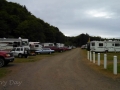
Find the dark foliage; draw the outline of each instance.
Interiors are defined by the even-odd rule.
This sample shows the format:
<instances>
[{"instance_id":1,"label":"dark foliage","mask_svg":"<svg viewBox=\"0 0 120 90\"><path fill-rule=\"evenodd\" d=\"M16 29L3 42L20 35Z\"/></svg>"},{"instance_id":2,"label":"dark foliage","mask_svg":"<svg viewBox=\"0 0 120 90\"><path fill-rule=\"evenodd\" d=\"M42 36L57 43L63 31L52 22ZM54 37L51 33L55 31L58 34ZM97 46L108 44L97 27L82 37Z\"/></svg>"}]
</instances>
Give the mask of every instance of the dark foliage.
<instances>
[{"instance_id":1,"label":"dark foliage","mask_svg":"<svg viewBox=\"0 0 120 90\"><path fill-rule=\"evenodd\" d=\"M47 23L42 20L43 19L37 18L33 15L27 10L26 6L23 6L19 4L11 2L7 2L6 0L0 0L0 38L19 38L17 37L28 38L30 42L31 41L47 42L60 43L65 43L65 45L69 45L80 46L87 43L90 36L87 34L82 34L75 37L68 37L63 34L57 27L53 26L48 23ZM102 38L98 37L91 37L91 40L99 40Z\"/></svg>"}]
</instances>

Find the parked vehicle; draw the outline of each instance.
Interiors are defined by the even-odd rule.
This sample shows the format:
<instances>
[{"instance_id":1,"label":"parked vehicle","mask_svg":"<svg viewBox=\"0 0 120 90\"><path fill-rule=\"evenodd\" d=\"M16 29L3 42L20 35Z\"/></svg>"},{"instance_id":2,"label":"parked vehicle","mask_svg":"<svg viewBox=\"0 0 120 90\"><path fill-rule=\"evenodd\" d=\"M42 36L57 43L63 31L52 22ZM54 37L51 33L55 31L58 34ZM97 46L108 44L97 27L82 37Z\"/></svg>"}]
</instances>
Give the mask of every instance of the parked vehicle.
<instances>
[{"instance_id":1,"label":"parked vehicle","mask_svg":"<svg viewBox=\"0 0 120 90\"><path fill-rule=\"evenodd\" d=\"M90 44L90 50L96 52L120 52L120 41L91 41Z\"/></svg>"},{"instance_id":2,"label":"parked vehicle","mask_svg":"<svg viewBox=\"0 0 120 90\"><path fill-rule=\"evenodd\" d=\"M0 67L2 67L8 64L9 63L14 61L14 57L12 52L6 51L0 51Z\"/></svg>"},{"instance_id":3,"label":"parked vehicle","mask_svg":"<svg viewBox=\"0 0 120 90\"><path fill-rule=\"evenodd\" d=\"M0 49L3 50L10 50L14 47L20 47L31 48L29 46L28 39L22 39L20 36L19 39L11 38L0 38Z\"/></svg>"},{"instance_id":4,"label":"parked vehicle","mask_svg":"<svg viewBox=\"0 0 120 90\"><path fill-rule=\"evenodd\" d=\"M11 51L15 57L19 57L20 58L24 57L27 58L29 54L29 49L24 47L14 47Z\"/></svg>"},{"instance_id":5,"label":"parked vehicle","mask_svg":"<svg viewBox=\"0 0 120 90\"><path fill-rule=\"evenodd\" d=\"M45 53L50 54L54 52L54 50L52 50L49 48L43 48L39 50L34 51L37 53L35 54L41 54Z\"/></svg>"},{"instance_id":6,"label":"parked vehicle","mask_svg":"<svg viewBox=\"0 0 120 90\"><path fill-rule=\"evenodd\" d=\"M87 47L87 45L83 45L82 44L81 49L86 49Z\"/></svg>"},{"instance_id":7,"label":"parked vehicle","mask_svg":"<svg viewBox=\"0 0 120 90\"><path fill-rule=\"evenodd\" d=\"M66 50L67 49L63 47L51 46L45 46L45 48L50 48L50 49L55 51L56 52L62 52Z\"/></svg>"},{"instance_id":8,"label":"parked vehicle","mask_svg":"<svg viewBox=\"0 0 120 90\"><path fill-rule=\"evenodd\" d=\"M34 51L42 49L42 45L38 44L30 44L30 50L36 50Z\"/></svg>"}]
</instances>

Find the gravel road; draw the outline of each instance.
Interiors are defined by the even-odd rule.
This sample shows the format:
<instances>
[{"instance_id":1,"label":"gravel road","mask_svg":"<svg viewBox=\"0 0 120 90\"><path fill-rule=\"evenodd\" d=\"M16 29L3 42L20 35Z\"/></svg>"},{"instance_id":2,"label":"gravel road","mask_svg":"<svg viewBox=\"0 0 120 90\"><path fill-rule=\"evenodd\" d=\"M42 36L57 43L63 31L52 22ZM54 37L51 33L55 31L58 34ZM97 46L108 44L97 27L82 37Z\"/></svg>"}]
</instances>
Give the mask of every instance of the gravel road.
<instances>
[{"instance_id":1,"label":"gravel road","mask_svg":"<svg viewBox=\"0 0 120 90\"><path fill-rule=\"evenodd\" d=\"M114 80L103 75L97 72L90 68L89 67L85 62L83 56L82 57L80 48L76 48L76 49L59 54L36 62L24 64L20 64L12 66L12 67L16 68L15 71L15 72L10 73L9 76L6 77L1 79L0 82L0 90L120 90L120 81L118 80Z\"/></svg>"}]
</instances>

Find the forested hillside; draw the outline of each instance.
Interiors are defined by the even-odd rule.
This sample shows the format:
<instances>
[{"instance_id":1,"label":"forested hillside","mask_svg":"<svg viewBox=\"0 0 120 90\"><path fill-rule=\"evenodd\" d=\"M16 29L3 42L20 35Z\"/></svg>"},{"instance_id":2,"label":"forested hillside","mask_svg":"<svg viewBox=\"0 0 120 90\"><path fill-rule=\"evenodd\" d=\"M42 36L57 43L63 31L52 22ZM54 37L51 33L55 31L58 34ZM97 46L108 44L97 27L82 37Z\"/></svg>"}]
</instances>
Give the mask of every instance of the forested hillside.
<instances>
[{"instance_id":1,"label":"forested hillside","mask_svg":"<svg viewBox=\"0 0 120 90\"><path fill-rule=\"evenodd\" d=\"M71 45L80 46L87 43L88 40L90 36L87 34L81 34L75 37L68 37L63 34L57 27L53 26L39 18L35 17L31 12L27 10L26 6L23 6L19 4L12 2L8 2L5 0L0 0L0 38L19 38L17 37L27 38L31 41L48 42L61 43L65 43L67 45ZM94 37L90 40L95 39L100 39L100 37Z\"/></svg>"}]
</instances>

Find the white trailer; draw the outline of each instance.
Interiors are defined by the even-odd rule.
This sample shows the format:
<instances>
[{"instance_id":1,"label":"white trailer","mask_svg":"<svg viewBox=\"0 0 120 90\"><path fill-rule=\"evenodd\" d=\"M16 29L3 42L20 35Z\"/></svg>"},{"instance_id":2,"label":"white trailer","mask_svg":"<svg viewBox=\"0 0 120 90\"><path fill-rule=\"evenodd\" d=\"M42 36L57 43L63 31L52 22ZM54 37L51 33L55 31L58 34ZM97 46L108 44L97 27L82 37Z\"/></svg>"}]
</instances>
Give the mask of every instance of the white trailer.
<instances>
[{"instance_id":1,"label":"white trailer","mask_svg":"<svg viewBox=\"0 0 120 90\"><path fill-rule=\"evenodd\" d=\"M40 45L40 42L29 42L30 50L41 50L42 49L42 45Z\"/></svg>"},{"instance_id":2,"label":"white trailer","mask_svg":"<svg viewBox=\"0 0 120 90\"><path fill-rule=\"evenodd\" d=\"M59 47L64 47L64 44L62 43L56 43L56 46Z\"/></svg>"},{"instance_id":3,"label":"white trailer","mask_svg":"<svg viewBox=\"0 0 120 90\"><path fill-rule=\"evenodd\" d=\"M90 44L90 50L94 52L120 52L120 41L91 41Z\"/></svg>"},{"instance_id":4,"label":"white trailer","mask_svg":"<svg viewBox=\"0 0 120 90\"><path fill-rule=\"evenodd\" d=\"M28 48L30 49L28 42L28 39L24 39L18 38L20 39L10 38L0 38L0 48L1 50L6 49L12 49L14 47L19 47L17 46Z\"/></svg>"},{"instance_id":5,"label":"white trailer","mask_svg":"<svg viewBox=\"0 0 120 90\"><path fill-rule=\"evenodd\" d=\"M41 44L43 47L50 46L55 46L54 43L41 43Z\"/></svg>"}]
</instances>

